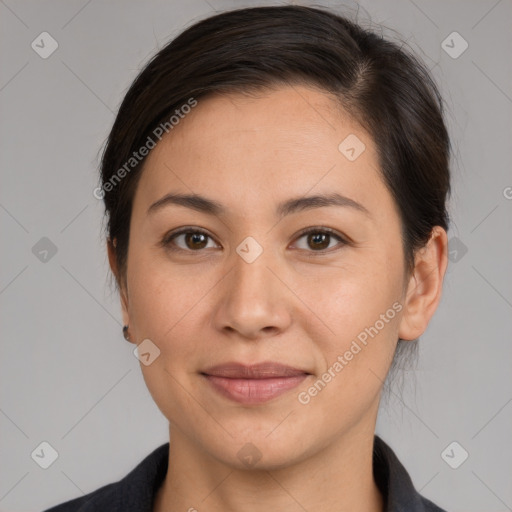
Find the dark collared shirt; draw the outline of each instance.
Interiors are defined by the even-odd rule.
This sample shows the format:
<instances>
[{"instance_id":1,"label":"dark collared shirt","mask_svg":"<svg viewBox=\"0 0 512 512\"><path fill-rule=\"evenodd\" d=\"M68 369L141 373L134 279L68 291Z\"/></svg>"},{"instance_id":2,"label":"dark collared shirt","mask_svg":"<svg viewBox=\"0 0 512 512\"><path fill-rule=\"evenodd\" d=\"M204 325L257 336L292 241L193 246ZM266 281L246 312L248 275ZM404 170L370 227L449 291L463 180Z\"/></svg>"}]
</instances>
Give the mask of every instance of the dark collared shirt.
<instances>
[{"instance_id":1,"label":"dark collared shirt","mask_svg":"<svg viewBox=\"0 0 512 512\"><path fill-rule=\"evenodd\" d=\"M43 512L152 512L153 500L166 475L168 462L169 448L169 442L157 448L137 465L134 469L123 478L117 482L109 484L81 497L62 503ZM374 439L373 460L373 470L375 481L383 496L385 503L385 512L446 512L427 499L423 497L415 490L409 475L392 450L381 438L375 435Z\"/></svg>"}]
</instances>

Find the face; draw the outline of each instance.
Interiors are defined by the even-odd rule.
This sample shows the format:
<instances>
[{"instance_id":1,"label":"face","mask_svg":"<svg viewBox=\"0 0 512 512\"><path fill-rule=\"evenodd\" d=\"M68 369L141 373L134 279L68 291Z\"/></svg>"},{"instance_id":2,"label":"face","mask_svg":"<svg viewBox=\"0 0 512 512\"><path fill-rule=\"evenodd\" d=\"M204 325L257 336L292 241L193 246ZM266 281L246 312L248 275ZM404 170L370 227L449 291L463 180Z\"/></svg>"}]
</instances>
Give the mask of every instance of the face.
<instances>
[{"instance_id":1,"label":"face","mask_svg":"<svg viewBox=\"0 0 512 512\"><path fill-rule=\"evenodd\" d=\"M149 154L134 198L123 303L125 323L129 323L132 342L150 340L148 362L160 351L150 365L140 364L149 390L171 426L199 450L231 466L241 466L243 449L262 453L260 466L277 467L308 458L360 429L373 429L382 385L394 353L404 312L404 263L398 211L379 174L376 147L368 134L325 94L309 87L280 88L254 96L234 94L199 99L198 104ZM297 370L286 376L279 367L265 366L259 379L241 379L238 373L215 375L212 367L232 363L248 366L263 363L286 365ZM193 194L214 202L219 210L205 207L206 202L157 202L169 194ZM325 200L305 200L313 196L332 197L345 198L332 205Z\"/></svg>"}]
</instances>

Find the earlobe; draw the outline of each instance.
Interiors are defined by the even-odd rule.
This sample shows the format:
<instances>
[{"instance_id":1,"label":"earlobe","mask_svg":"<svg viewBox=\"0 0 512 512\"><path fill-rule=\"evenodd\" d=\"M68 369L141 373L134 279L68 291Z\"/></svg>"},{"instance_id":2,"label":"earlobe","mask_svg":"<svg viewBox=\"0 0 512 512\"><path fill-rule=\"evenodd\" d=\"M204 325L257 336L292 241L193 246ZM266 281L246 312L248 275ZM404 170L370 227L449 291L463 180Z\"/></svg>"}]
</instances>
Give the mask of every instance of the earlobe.
<instances>
[{"instance_id":1,"label":"earlobe","mask_svg":"<svg viewBox=\"0 0 512 512\"><path fill-rule=\"evenodd\" d=\"M415 265L414 270L410 278L404 304L404 309L399 330L399 338L406 340L415 340L424 333L441 299L443 282L447 266L447 233L441 226L434 226L428 244L418 251L415 258Z\"/></svg>"}]
</instances>

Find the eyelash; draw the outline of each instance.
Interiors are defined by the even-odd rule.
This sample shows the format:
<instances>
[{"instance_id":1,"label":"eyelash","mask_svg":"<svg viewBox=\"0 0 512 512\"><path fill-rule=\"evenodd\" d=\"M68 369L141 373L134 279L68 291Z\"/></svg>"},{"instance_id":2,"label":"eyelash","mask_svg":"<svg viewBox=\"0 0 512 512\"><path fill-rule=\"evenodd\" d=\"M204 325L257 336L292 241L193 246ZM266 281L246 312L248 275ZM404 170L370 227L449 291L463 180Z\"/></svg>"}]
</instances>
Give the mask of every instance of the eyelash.
<instances>
[{"instance_id":1,"label":"eyelash","mask_svg":"<svg viewBox=\"0 0 512 512\"><path fill-rule=\"evenodd\" d=\"M308 228L298 233L296 240L312 233L317 234L326 234L337 239L341 243L341 247L337 249L332 248L315 251L313 250L304 250L309 253L307 257L314 257L318 255L325 255L340 249L345 245L350 245L349 241L331 228L321 227L315 228ZM189 227L185 227L176 232L171 232L164 237L160 245L171 251L178 252L198 253L204 251L200 249L196 250L185 249L176 246L172 243L174 239L183 234L202 234L213 240L213 238L205 231L201 229ZM303 249L298 249L302 251Z\"/></svg>"}]
</instances>

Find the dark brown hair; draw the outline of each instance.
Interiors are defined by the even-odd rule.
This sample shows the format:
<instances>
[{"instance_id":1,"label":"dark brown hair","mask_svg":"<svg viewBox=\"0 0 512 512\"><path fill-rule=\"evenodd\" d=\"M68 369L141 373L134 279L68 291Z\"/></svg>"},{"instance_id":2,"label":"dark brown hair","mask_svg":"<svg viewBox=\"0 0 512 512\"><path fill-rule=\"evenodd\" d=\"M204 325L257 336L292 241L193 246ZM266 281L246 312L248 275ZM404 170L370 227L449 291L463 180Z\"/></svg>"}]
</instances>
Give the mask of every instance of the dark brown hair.
<instances>
[{"instance_id":1,"label":"dark brown hair","mask_svg":"<svg viewBox=\"0 0 512 512\"><path fill-rule=\"evenodd\" d=\"M196 99L215 92L240 92L288 84L307 84L319 87L339 99L340 104L372 137L377 147L383 178L401 214L404 252L408 271L412 269L415 251L426 244L435 225L448 229L447 196L450 191L449 158L450 144L443 118L442 98L427 69L413 54L339 15L321 9L301 6L277 6L241 9L221 13L194 24L160 50L147 64L134 81L124 98L104 149L101 166L102 188L146 141L158 125L167 121L174 112L192 97ZM107 238L116 241L116 257L120 277L125 275L132 201L144 159L108 191L104 188L104 202L108 219Z\"/></svg>"},{"instance_id":2,"label":"dark brown hair","mask_svg":"<svg viewBox=\"0 0 512 512\"><path fill-rule=\"evenodd\" d=\"M406 264L405 276L413 269L415 251L428 243L433 226L438 225L448 230L447 196L450 192L449 156L450 142L443 118L443 100L426 67L419 59L399 45L335 13L319 8L289 5L240 9L218 14L193 24L160 50L147 64L134 81L123 100L106 144L101 163L102 188L106 185L138 149L143 146L159 124L167 121L173 113L192 98L196 100L216 92L246 92L288 84L310 85L319 88L338 100L340 105L368 132L376 144L382 176L397 206L402 221L402 241ZM116 241L117 278L122 280L125 274L133 196L144 164L144 159L103 195L108 219L107 238Z\"/></svg>"}]
</instances>

